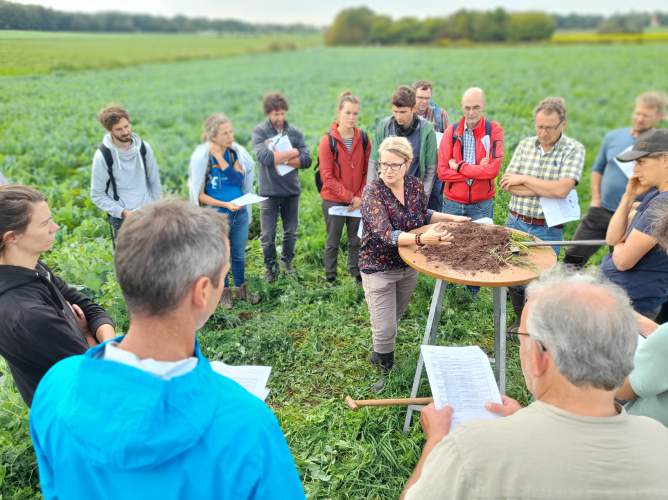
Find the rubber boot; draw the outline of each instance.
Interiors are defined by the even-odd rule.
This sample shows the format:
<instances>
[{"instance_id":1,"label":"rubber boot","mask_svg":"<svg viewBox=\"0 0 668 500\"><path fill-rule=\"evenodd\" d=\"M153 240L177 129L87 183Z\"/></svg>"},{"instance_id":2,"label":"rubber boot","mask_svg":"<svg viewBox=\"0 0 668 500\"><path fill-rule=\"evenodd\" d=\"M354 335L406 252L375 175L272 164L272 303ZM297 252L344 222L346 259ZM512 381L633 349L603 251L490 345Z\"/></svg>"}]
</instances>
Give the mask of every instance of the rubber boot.
<instances>
[{"instance_id":1,"label":"rubber boot","mask_svg":"<svg viewBox=\"0 0 668 500\"><path fill-rule=\"evenodd\" d=\"M234 298L245 301L252 305L257 305L261 300L259 295L251 292L248 289L246 283L245 283L240 286L234 289Z\"/></svg>"},{"instance_id":2,"label":"rubber boot","mask_svg":"<svg viewBox=\"0 0 668 500\"><path fill-rule=\"evenodd\" d=\"M394 356L394 352L386 353L378 353L373 351L371 355L371 363L380 366L381 375L378 381L375 382L372 387L372 390L377 393L382 391L385 385L385 378L387 373L392 369L393 365Z\"/></svg>"},{"instance_id":3,"label":"rubber boot","mask_svg":"<svg viewBox=\"0 0 668 500\"><path fill-rule=\"evenodd\" d=\"M220 305L225 309L231 309L233 306L233 301L231 292L230 288L225 287L221 296Z\"/></svg>"},{"instance_id":4,"label":"rubber boot","mask_svg":"<svg viewBox=\"0 0 668 500\"><path fill-rule=\"evenodd\" d=\"M510 325L509 330L516 332L519 330L519 326L522 312L524 307L525 299L525 287L509 287L508 292L513 308L515 314L515 318L514 322Z\"/></svg>"}]
</instances>

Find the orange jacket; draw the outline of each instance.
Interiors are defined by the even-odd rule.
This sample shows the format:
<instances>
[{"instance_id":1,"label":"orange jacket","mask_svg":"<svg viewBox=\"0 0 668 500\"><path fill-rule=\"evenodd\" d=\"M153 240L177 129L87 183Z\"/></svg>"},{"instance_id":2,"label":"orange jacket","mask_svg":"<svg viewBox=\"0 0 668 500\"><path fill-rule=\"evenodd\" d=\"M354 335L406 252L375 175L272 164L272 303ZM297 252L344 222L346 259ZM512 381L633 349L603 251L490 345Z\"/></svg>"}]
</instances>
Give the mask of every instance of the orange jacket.
<instances>
[{"instance_id":1,"label":"orange jacket","mask_svg":"<svg viewBox=\"0 0 668 500\"><path fill-rule=\"evenodd\" d=\"M322 137L319 145L318 154L322 184L320 195L323 200L349 204L354 197L361 197L366 181L367 171L371 145L369 144L366 151L363 150L361 134L358 128L354 129L353 144L349 152L338 130L338 126L336 122L332 124L329 132L334 139L338 153L338 163L335 163L327 134Z\"/></svg>"}]
</instances>

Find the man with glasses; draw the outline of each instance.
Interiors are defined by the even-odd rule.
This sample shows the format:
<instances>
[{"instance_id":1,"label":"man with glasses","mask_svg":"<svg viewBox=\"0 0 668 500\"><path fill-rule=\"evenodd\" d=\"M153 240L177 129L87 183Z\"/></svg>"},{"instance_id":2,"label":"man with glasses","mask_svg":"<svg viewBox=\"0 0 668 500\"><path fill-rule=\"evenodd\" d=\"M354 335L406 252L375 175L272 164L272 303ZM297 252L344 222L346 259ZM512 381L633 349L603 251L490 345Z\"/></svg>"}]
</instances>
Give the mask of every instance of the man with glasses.
<instances>
[{"instance_id":1,"label":"man with glasses","mask_svg":"<svg viewBox=\"0 0 668 500\"><path fill-rule=\"evenodd\" d=\"M519 143L505 172L501 179L500 186L511 194L506 226L531 234L545 241L563 240L563 225L548 227L540 202L540 197L557 198L565 199L579 181L584 163L585 149L582 144L568 137L563 133L566 126L566 114L565 101L560 96L543 99L533 111L536 135L524 139ZM510 287L509 292L516 316L513 328L517 327L524 303L524 287ZM555 253L559 256L559 246L553 246Z\"/></svg>"},{"instance_id":2,"label":"man with glasses","mask_svg":"<svg viewBox=\"0 0 668 500\"><path fill-rule=\"evenodd\" d=\"M617 160L616 156L630 149L636 142L638 136L653 129L664 118L667 96L660 92L653 91L644 93L636 98L632 119L632 126L611 131L606 135L596 158L591 168L591 203L588 211L575 232L573 240L604 239L611 218L618 206L625 191L628 180L633 170L632 163L625 166ZM563 262L577 266L584 266L588 260L600 248L595 246L575 246L567 249Z\"/></svg>"},{"instance_id":3,"label":"man with glasses","mask_svg":"<svg viewBox=\"0 0 668 500\"><path fill-rule=\"evenodd\" d=\"M592 274L571 274L558 268L528 285L528 303L523 312L519 332L519 355L525 382L535 401L525 408L505 395L502 404L487 403L486 409L504 418L468 422L450 433L451 417L458 409L447 406L436 410L432 403L421 411L421 421L426 437L423 453L404 491L405 499L529 498L665 498L668 494L668 476L665 471L668 443L668 429L653 419L629 415L615 400L615 393L632 369L638 333L638 323L628 298L621 288Z\"/></svg>"}]
</instances>

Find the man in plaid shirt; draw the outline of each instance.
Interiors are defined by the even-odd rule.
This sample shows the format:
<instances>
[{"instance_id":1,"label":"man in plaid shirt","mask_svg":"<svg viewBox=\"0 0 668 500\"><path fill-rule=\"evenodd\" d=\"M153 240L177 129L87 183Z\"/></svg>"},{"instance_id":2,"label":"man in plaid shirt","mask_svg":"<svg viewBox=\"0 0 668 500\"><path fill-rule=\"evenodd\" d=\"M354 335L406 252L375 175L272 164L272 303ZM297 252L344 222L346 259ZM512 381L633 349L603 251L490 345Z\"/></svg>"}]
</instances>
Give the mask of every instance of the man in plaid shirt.
<instances>
[{"instance_id":1,"label":"man in plaid shirt","mask_svg":"<svg viewBox=\"0 0 668 500\"><path fill-rule=\"evenodd\" d=\"M548 227L540 202L540 197L565 198L579 181L584 163L585 149L582 144L566 136L563 132L566 126L566 111L564 99L558 97L543 99L534 110L534 116L536 135L520 141L506 170L500 181L500 186L511 194L508 217L505 226L526 232L546 241L563 240L563 225ZM517 318L515 323L519 324L519 319L524 303L524 287L510 287L510 295ZM559 246L553 246L554 251L559 255Z\"/></svg>"}]
</instances>

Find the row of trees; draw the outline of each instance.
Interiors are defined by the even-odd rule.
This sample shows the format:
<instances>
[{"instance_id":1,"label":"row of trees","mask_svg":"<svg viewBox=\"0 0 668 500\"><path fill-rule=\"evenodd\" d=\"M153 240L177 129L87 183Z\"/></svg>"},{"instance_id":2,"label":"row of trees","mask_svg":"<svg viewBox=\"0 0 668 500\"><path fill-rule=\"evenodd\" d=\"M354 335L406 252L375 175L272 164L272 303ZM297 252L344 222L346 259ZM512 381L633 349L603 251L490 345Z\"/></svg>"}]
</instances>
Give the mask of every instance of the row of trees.
<instances>
[{"instance_id":1,"label":"row of trees","mask_svg":"<svg viewBox=\"0 0 668 500\"><path fill-rule=\"evenodd\" d=\"M330 45L345 44L426 44L445 39L452 40L467 40L477 42L531 41L549 39L556 28L555 19L550 15L539 12L510 13L501 8L486 12L461 10L446 18L430 18L423 20L411 17L394 20L388 16L378 15L366 7L344 9L337 16L325 34L325 42Z\"/></svg>"},{"instance_id":2,"label":"row of trees","mask_svg":"<svg viewBox=\"0 0 668 500\"><path fill-rule=\"evenodd\" d=\"M594 30L601 33L637 33L642 32L649 27L656 26L668 26L668 13L659 12L649 13L640 13L632 12L625 14L615 14L607 18L600 15L581 15L577 14L559 15L554 16L558 30Z\"/></svg>"},{"instance_id":3,"label":"row of trees","mask_svg":"<svg viewBox=\"0 0 668 500\"><path fill-rule=\"evenodd\" d=\"M175 33L214 32L253 33L276 32L314 32L318 29L301 24L286 25L254 24L232 19L222 20L212 20L204 18L189 18L184 16L166 17L116 12L107 12L91 14L66 12L51 9L36 5L23 5L0 0L0 29L52 31L126 32L152 32Z\"/></svg>"}]
</instances>

